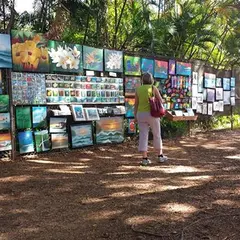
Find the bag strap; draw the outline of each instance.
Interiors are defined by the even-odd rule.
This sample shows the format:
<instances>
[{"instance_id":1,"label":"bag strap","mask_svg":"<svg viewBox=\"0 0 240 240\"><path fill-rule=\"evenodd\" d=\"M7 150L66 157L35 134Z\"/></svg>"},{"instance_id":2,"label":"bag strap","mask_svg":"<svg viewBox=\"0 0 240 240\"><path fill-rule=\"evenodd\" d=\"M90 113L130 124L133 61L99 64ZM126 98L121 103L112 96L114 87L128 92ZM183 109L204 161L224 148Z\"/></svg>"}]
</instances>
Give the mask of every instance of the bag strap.
<instances>
[{"instance_id":1,"label":"bag strap","mask_svg":"<svg viewBox=\"0 0 240 240\"><path fill-rule=\"evenodd\" d=\"M152 85L152 97L155 97L154 89L154 85Z\"/></svg>"}]
</instances>

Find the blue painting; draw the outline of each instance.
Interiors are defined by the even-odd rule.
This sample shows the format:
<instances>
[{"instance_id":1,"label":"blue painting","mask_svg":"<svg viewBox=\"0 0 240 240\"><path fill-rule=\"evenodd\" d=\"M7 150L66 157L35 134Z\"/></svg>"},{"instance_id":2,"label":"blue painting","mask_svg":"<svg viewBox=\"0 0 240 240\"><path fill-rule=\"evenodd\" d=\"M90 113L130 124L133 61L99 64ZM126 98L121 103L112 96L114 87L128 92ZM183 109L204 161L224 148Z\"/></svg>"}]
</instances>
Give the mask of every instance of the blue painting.
<instances>
[{"instance_id":1,"label":"blue painting","mask_svg":"<svg viewBox=\"0 0 240 240\"><path fill-rule=\"evenodd\" d=\"M10 114L8 113L0 113L0 130L5 130L10 129Z\"/></svg>"},{"instance_id":2,"label":"blue painting","mask_svg":"<svg viewBox=\"0 0 240 240\"><path fill-rule=\"evenodd\" d=\"M134 117L134 112L135 98L125 98L125 102L126 114L125 114L127 118L132 117Z\"/></svg>"},{"instance_id":3,"label":"blue painting","mask_svg":"<svg viewBox=\"0 0 240 240\"><path fill-rule=\"evenodd\" d=\"M75 125L71 126L72 145L72 148L76 148L86 146L93 145L92 128L92 124L84 124L80 125Z\"/></svg>"},{"instance_id":4,"label":"blue painting","mask_svg":"<svg viewBox=\"0 0 240 240\"><path fill-rule=\"evenodd\" d=\"M154 73L154 77L158 78L167 79L168 77L168 62L159 60L155 60L155 66Z\"/></svg>"},{"instance_id":5,"label":"blue painting","mask_svg":"<svg viewBox=\"0 0 240 240\"><path fill-rule=\"evenodd\" d=\"M47 107L43 106L39 107L32 107L32 114L33 128L39 128L46 127L47 123L46 121L47 113Z\"/></svg>"},{"instance_id":6,"label":"blue painting","mask_svg":"<svg viewBox=\"0 0 240 240\"><path fill-rule=\"evenodd\" d=\"M176 67L176 74L179 75L187 76L191 76L192 72L191 67L191 63L181 62L177 62Z\"/></svg>"},{"instance_id":7,"label":"blue painting","mask_svg":"<svg viewBox=\"0 0 240 240\"><path fill-rule=\"evenodd\" d=\"M235 80L236 82L235 77L231 77L231 84L230 82L231 87L235 87Z\"/></svg>"},{"instance_id":8,"label":"blue painting","mask_svg":"<svg viewBox=\"0 0 240 240\"><path fill-rule=\"evenodd\" d=\"M6 34L0 34L0 68L12 68L11 46L10 39L10 35Z\"/></svg>"},{"instance_id":9,"label":"blue painting","mask_svg":"<svg viewBox=\"0 0 240 240\"><path fill-rule=\"evenodd\" d=\"M147 72L152 74L153 76L154 66L154 60L152 59L142 58L141 63L141 67L142 73L143 73Z\"/></svg>"},{"instance_id":10,"label":"blue painting","mask_svg":"<svg viewBox=\"0 0 240 240\"><path fill-rule=\"evenodd\" d=\"M130 75L139 76L141 75L141 71L140 66L141 68L140 59L141 61L140 57L130 56L125 55L124 57L124 61L125 75Z\"/></svg>"},{"instance_id":11,"label":"blue painting","mask_svg":"<svg viewBox=\"0 0 240 240\"><path fill-rule=\"evenodd\" d=\"M18 135L19 146L19 150L21 154L24 153L34 152L34 148L33 139L32 131L26 131L24 132L19 132Z\"/></svg>"},{"instance_id":12,"label":"blue painting","mask_svg":"<svg viewBox=\"0 0 240 240\"><path fill-rule=\"evenodd\" d=\"M36 151L38 152L42 152L49 151L50 149L50 142L49 137L48 130L44 130L40 131L35 131L34 133L35 141Z\"/></svg>"},{"instance_id":13,"label":"blue painting","mask_svg":"<svg viewBox=\"0 0 240 240\"><path fill-rule=\"evenodd\" d=\"M231 82L230 78L223 78L223 90L226 91L230 91L231 87Z\"/></svg>"},{"instance_id":14,"label":"blue painting","mask_svg":"<svg viewBox=\"0 0 240 240\"><path fill-rule=\"evenodd\" d=\"M84 69L85 69L96 71L103 71L103 49L93 48L94 47L83 46L83 65Z\"/></svg>"}]
</instances>

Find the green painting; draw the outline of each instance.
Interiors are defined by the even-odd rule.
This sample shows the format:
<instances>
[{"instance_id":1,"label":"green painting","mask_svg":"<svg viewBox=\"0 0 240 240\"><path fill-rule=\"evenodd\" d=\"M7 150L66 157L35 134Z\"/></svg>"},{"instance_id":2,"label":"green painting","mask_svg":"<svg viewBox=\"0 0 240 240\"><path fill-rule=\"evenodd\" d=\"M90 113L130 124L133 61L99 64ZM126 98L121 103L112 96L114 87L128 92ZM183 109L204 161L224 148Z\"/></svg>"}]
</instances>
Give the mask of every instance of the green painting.
<instances>
[{"instance_id":1,"label":"green painting","mask_svg":"<svg viewBox=\"0 0 240 240\"><path fill-rule=\"evenodd\" d=\"M34 132L35 141L36 151L38 152L42 152L49 151L50 149L50 144L49 135L47 130L41 130L43 131L38 131Z\"/></svg>"},{"instance_id":2,"label":"green painting","mask_svg":"<svg viewBox=\"0 0 240 240\"><path fill-rule=\"evenodd\" d=\"M32 124L31 126L31 111L30 107L16 107L16 125L17 129L26 129L31 128Z\"/></svg>"},{"instance_id":3,"label":"green painting","mask_svg":"<svg viewBox=\"0 0 240 240\"><path fill-rule=\"evenodd\" d=\"M100 49L91 47L83 46L83 65L84 69L96 71L103 71L103 49Z\"/></svg>"},{"instance_id":4,"label":"green painting","mask_svg":"<svg viewBox=\"0 0 240 240\"><path fill-rule=\"evenodd\" d=\"M124 61L125 75L129 75L140 76L141 74L141 59L140 57L130 56L125 55L124 57Z\"/></svg>"},{"instance_id":5,"label":"green painting","mask_svg":"<svg viewBox=\"0 0 240 240\"><path fill-rule=\"evenodd\" d=\"M0 112L8 112L9 110L9 95L0 95Z\"/></svg>"}]
</instances>

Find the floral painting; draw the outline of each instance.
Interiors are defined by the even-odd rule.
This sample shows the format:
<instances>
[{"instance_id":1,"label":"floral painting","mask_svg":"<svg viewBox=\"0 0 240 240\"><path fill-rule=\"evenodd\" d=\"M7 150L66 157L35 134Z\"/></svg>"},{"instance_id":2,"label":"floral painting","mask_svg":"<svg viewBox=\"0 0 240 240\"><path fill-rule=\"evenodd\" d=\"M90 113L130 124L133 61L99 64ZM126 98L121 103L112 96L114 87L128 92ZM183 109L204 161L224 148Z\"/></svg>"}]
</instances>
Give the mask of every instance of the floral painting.
<instances>
[{"instance_id":1,"label":"floral painting","mask_svg":"<svg viewBox=\"0 0 240 240\"><path fill-rule=\"evenodd\" d=\"M191 63L181 62L177 62L176 65L176 74L178 75L191 76L192 71L191 68Z\"/></svg>"},{"instance_id":2,"label":"floral painting","mask_svg":"<svg viewBox=\"0 0 240 240\"><path fill-rule=\"evenodd\" d=\"M125 114L127 118L130 117L134 117L134 112L135 98L125 98L125 102L126 114Z\"/></svg>"},{"instance_id":3,"label":"floral painting","mask_svg":"<svg viewBox=\"0 0 240 240\"><path fill-rule=\"evenodd\" d=\"M141 61L140 57L130 56L125 55L124 57L124 61L125 75L129 75L140 76L141 74L141 68L140 68L141 66L140 59Z\"/></svg>"},{"instance_id":4,"label":"floral painting","mask_svg":"<svg viewBox=\"0 0 240 240\"><path fill-rule=\"evenodd\" d=\"M50 149L50 142L49 137L48 130L43 130L41 131L35 131L34 134L36 150L38 152L42 152L49 151Z\"/></svg>"},{"instance_id":5,"label":"floral painting","mask_svg":"<svg viewBox=\"0 0 240 240\"><path fill-rule=\"evenodd\" d=\"M167 79L168 77L168 62L165 61L155 60L155 66L154 73L154 77L158 78Z\"/></svg>"},{"instance_id":6,"label":"floral painting","mask_svg":"<svg viewBox=\"0 0 240 240\"><path fill-rule=\"evenodd\" d=\"M24 129L31 128L32 124L31 126L31 111L30 107L16 107L16 123L17 129Z\"/></svg>"},{"instance_id":7,"label":"floral painting","mask_svg":"<svg viewBox=\"0 0 240 240\"><path fill-rule=\"evenodd\" d=\"M0 95L0 112L8 112L9 110L9 95Z\"/></svg>"},{"instance_id":8,"label":"floral painting","mask_svg":"<svg viewBox=\"0 0 240 240\"><path fill-rule=\"evenodd\" d=\"M175 60L169 60L169 74L171 75L175 75L176 73L176 64Z\"/></svg>"},{"instance_id":9,"label":"floral painting","mask_svg":"<svg viewBox=\"0 0 240 240\"><path fill-rule=\"evenodd\" d=\"M118 51L105 49L104 51L105 67L105 71L112 72L123 72L123 53L122 51Z\"/></svg>"},{"instance_id":10,"label":"floral painting","mask_svg":"<svg viewBox=\"0 0 240 240\"><path fill-rule=\"evenodd\" d=\"M142 73L143 73L147 72L152 74L153 76L154 66L154 60L152 59L142 58L141 63L141 67Z\"/></svg>"},{"instance_id":11,"label":"floral painting","mask_svg":"<svg viewBox=\"0 0 240 240\"><path fill-rule=\"evenodd\" d=\"M10 150L12 149L11 142L11 134L9 133L0 133L0 151L5 151Z\"/></svg>"},{"instance_id":12,"label":"floral painting","mask_svg":"<svg viewBox=\"0 0 240 240\"><path fill-rule=\"evenodd\" d=\"M60 133L58 134L51 134L52 148L53 149L68 148L68 134L66 133Z\"/></svg>"},{"instance_id":13,"label":"floral painting","mask_svg":"<svg viewBox=\"0 0 240 240\"><path fill-rule=\"evenodd\" d=\"M86 69L96 71L103 71L103 49L93 48L94 47L83 46L83 68Z\"/></svg>"},{"instance_id":14,"label":"floral painting","mask_svg":"<svg viewBox=\"0 0 240 240\"><path fill-rule=\"evenodd\" d=\"M42 34L31 32L24 31L12 30L11 34L12 34L12 49L13 71L19 71L24 72L22 71L35 72L49 72L49 61L48 54L47 41Z\"/></svg>"},{"instance_id":15,"label":"floral painting","mask_svg":"<svg viewBox=\"0 0 240 240\"><path fill-rule=\"evenodd\" d=\"M134 120L135 119L127 119L127 130L128 134L135 134L136 132L136 124Z\"/></svg>"},{"instance_id":16,"label":"floral painting","mask_svg":"<svg viewBox=\"0 0 240 240\"><path fill-rule=\"evenodd\" d=\"M81 59L82 61L82 46L77 44L72 44L50 40L48 43L48 49L50 64L51 71L58 72L74 72L78 73L80 71L82 64Z\"/></svg>"},{"instance_id":17,"label":"floral painting","mask_svg":"<svg viewBox=\"0 0 240 240\"><path fill-rule=\"evenodd\" d=\"M47 123L46 119L47 115L47 107L43 106L38 106L40 107L32 107L32 116L33 128L39 128L46 127Z\"/></svg>"},{"instance_id":18,"label":"floral painting","mask_svg":"<svg viewBox=\"0 0 240 240\"><path fill-rule=\"evenodd\" d=\"M6 130L10 129L10 113L0 113L0 130Z\"/></svg>"},{"instance_id":19,"label":"floral painting","mask_svg":"<svg viewBox=\"0 0 240 240\"><path fill-rule=\"evenodd\" d=\"M19 132L18 134L19 150L21 154L24 153L34 152L34 148L33 139L32 131L27 131L23 132Z\"/></svg>"},{"instance_id":20,"label":"floral painting","mask_svg":"<svg viewBox=\"0 0 240 240\"><path fill-rule=\"evenodd\" d=\"M12 63L11 50L10 35L6 34L0 34L0 68L12 68Z\"/></svg>"},{"instance_id":21,"label":"floral painting","mask_svg":"<svg viewBox=\"0 0 240 240\"><path fill-rule=\"evenodd\" d=\"M135 96L135 94L136 88L140 86L141 84L141 78L139 77L125 77L125 95L128 96Z\"/></svg>"}]
</instances>

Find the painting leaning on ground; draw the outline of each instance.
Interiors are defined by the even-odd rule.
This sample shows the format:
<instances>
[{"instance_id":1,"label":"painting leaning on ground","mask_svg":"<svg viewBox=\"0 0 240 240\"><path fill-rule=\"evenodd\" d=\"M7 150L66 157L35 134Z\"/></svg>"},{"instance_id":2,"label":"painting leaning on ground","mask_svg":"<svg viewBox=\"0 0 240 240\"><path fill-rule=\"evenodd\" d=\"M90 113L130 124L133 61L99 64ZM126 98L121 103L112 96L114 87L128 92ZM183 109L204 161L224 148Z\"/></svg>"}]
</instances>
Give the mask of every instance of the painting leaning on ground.
<instances>
[{"instance_id":1,"label":"painting leaning on ground","mask_svg":"<svg viewBox=\"0 0 240 240\"><path fill-rule=\"evenodd\" d=\"M10 35L6 34L0 34L0 68L12 68L11 48L10 39Z\"/></svg>"}]
</instances>

